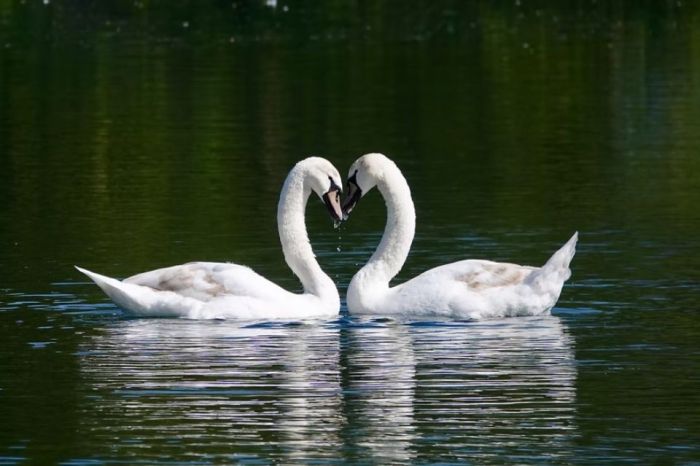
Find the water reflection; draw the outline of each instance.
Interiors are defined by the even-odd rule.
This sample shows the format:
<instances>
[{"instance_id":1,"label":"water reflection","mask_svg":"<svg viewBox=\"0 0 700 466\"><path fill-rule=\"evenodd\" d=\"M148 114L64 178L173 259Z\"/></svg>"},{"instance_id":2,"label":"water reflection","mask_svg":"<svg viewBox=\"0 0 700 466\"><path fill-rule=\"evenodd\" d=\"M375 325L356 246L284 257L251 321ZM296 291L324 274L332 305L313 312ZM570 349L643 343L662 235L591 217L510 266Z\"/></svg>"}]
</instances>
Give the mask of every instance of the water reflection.
<instances>
[{"instance_id":1,"label":"water reflection","mask_svg":"<svg viewBox=\"0 0 700 466\"><path fill-rule=\"evenodd\" d=\"M376 325L352 327L345 332L346 355L344 359L345 374L343 378L346 403L346 417L354 420L348 438L354 450L361 451L364 458L370 458L380 463L411 461L415 456L414 446L417 435L415 427L416 362L411 328L404 325L390 323Z\"/></svg>"},{"instance_id":2,"label":"water reflection","mask_svg":"<svg viewBox=\"0 0 700 466\"><path fill-rule=\"evenodd\" d=\"M103 444L105 439L118 439L118 444L100 454L120 457L137 455L142 459L152 447L169 456L191 460L214 456L242 458L273 455L280 460L301 461L310 456L321 458L335 452L333 447L339 444L340 381L338 375L338 329L314 326L283 327L244 327L223 323L142 320L123 322L107 329L88 343L81 357L81 367L87 384L95 395L86 405L86 435Z\"/></svg>"},{"instance_id":3,"label":"water reflection","mask_svg":"<svg viewBox=\"0 0 700 466\"><path fill-rule=\"evenodd\" d=\"M558 318L548 317L462 324L389 324L379 327L348 329L347 376L344 380L349 416L357 420L353 439L359 439L353 445L379 462L388 460L406 462L430 458L473 460L477 458L503 458L511 456L550 459L573 440L574 432L576 370L572 342Z\"/></svg>"},{"instance_id":4,"label":"water reflection","mask_svg":"<svg viewBox=\"0 0 700 466\"><path fill-rule=\"evenodd\" d=\"M264 325L244 327L226 322L190 322L167 320L118 321L87 341L80 354L81 372L87 388L82 406L82 437L93 447L92 456L152 459L166 455L186 462L213 458L242 460L259 458L290 463L348 461L410 463L429 458L464 459L522 456L545 459L568 446L573 437L576 370L571 340L557 317L473 323L433 323L407 324L388 321L346 321L315 325Z\"/></svg>"}]
</instances>

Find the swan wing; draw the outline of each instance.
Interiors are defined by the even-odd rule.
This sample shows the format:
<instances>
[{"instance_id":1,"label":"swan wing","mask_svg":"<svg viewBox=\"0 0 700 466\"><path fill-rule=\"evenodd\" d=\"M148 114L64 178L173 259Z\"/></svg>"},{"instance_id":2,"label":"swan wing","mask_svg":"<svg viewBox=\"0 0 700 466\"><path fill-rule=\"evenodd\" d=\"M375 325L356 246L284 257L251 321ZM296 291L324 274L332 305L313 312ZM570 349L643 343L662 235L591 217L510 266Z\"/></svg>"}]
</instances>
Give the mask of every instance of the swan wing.
<instances>
[{"instance_id":1,"label":"swan wing","mask_svg":"<svg viewBox=\"0 0 700 466\"><path fill-rule=\"evenodd\" d=\"M380 299L376 306L380 312L408 316L424 316L476 319L511 315L510 308L516 308L521 302L520 291L527 278L537 269L532 267L481 260L464 260L433 268L406 282L389 289L385 299Z\"/></svg>"},{"instance_id":2,"label":"swan wing","mask_svg":"<svg viewBox=\"0 0 700 466\"><path fill-rule=\"evenodd\" d=\"M464 260L437 267L417 276L414 280L438 281L444 284L450 283L455 286L463 287L470 291L478 292L490 289L521 284L537 268L509 263L503 263L484 260Z\"/></svg>"},{"instance_id":3,"label":"swan wing","mask_svg":"<svg viewBox=\"0 0 700 466\"><path fill-rule=\"evenodd\" d=\"M159 269L135 275L124 280L124 282L143 286L160 291L167 291L206 302L224 296L234 296L272 300L290 294L286 290L257 273L248 267L231 263L192 262L186 264Z\"/></svg>"},{"instance_id":4,"label":"swan wing","mask_svg":"<svg viewBox=\"0 0 700 466\"><path fill-rule=\"evenodd\" d=\"M556 304L564 283L571 274L569 265L575 253L575 248L578 237L575 233L568 242L552 255L544 266L536 267L482 260L465 260L437 267L427 271L408 281L393 288L386 303L402 312L421 310L428 314L474 318L514 316L519 315L535 315L547 312Z\"/></svg>"},{"instance_id":5,"label":"swan wing","mask_svg":"<svg viewBox=\"0 0 700 466\"><path fill-rule=\"evenodd\" d=\"M153 288L132 283L128 283L87 270L76 266L76 269L87 276L105 292L115 304L135 315L158 317L176 317L186 315L190 312L199 310L203 305L202 301L169 291L160 291Z\"/></svg>"},{"instance_id":6,"label":"swan wing","mask_svg":"<svg viewBox=\"0 0 700 466\"><path fill-rule=\"evenodd\" d=\"M121 308L133 315L152 317L182 317L200 319L222 319L231 318L253 320L272 318L303 318L307 316L324 315L329 313L325 308L314 311L316 303L313 296L292 294L246 267L230 264L198 263L159 269L134 276L122 281L75 266L78 270L90 278Z\"/></svg>"}]
</instances>

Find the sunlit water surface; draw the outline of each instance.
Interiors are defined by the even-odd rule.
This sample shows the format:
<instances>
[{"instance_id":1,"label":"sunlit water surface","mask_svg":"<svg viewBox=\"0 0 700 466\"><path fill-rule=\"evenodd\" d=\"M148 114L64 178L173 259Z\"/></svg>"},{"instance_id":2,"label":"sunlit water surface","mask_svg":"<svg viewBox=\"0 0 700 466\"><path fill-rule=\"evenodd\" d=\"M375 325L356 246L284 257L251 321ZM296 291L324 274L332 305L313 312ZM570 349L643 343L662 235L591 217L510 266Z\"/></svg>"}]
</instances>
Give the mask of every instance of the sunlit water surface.
<instances>
[{"instance_id":1,"label":"sunlit water surface","mask_svg":"<svg viewBox=\"0 0 700 466\"><path fill-rule=\"evenodd\" d=\"M428 2L421 8L389 8L375 1L354 5L238 2L204 5L97 2L85 9L68 2L0 2L0 465L209 464L668 464L700 464L700 157L700 15L687 2L592 3L575 7L514 2ZM433 266L468 257L540 265L577 229L581 238L571 278L551 316L476 322L403 322L355 319L344 308L337 319L319 322L246 323L127 318L71 266L78 264L116 277L196 259L244 263L291 290L300 288L282 260L274 221L281 181L295 161L312 154L328 156L343 173L358 154L381 150L395 159L409 180L418 211L417 237L399 282ZM321 204L313 199L307 210L310 236L319 260L344 293L350 279L378 243L386 211L375 191L364 198L347 224L334 231Z\"/></svg>"}]
</instances>

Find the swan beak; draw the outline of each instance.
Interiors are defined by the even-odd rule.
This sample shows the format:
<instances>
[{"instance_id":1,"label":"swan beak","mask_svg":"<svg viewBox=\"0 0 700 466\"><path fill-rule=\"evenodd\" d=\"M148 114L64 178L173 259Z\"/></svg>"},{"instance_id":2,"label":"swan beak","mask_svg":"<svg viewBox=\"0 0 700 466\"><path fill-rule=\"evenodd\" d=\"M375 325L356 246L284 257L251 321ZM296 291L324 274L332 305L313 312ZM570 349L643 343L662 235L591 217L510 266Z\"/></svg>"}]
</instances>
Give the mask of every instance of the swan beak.
<instances>
[{"instance_id":1,"label":"swan beak","mask_svg":"<svg viewBox=\"0 0 700 466\"><path fill-rule=\"evenodd\" d=\"M330 215L333 219L335 223L342 221L343 217L343 212L340 203L340 188L336 186L332 186L331 189L322 196L323 201Z\"/></svg>"},{"instance_id":2,"label":"swan beak","mask_svg":"<svg viewBox=\"0 0 700 466\"><path fill-rule=\"evenodd\" d=\"M343 215L344 215L343 219L346 221L350 213L356 205L362 196L362 191L356 183L353 176L349 179L347 183L348 189L347 194L343 203L342 207Z\"/></svg>"}]
</instances>

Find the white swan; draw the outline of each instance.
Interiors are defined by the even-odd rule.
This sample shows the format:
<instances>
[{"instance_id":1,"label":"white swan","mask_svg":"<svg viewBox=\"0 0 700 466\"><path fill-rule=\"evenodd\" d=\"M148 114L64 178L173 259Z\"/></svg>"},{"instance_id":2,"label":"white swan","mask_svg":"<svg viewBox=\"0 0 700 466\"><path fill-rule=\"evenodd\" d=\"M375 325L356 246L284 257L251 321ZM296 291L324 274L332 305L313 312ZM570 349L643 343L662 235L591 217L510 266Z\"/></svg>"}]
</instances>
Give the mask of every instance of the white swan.
<instances>
[{"instance_id":1,"label":"white swan","mask_svg":"<svg viewBox=\"0 0 700 466\"><path fill-rule=\"evenodd\" d=\"M367 263L353 277L347 291L347 305L350 313L409 317L417 316L474 319L524 315L535 315L547 313L557 301L564 282L570 275L569 264L575 252L577 233L540 268L481 260L465 260L433 268L402 284L390 288L389 282L401 269L408 255L415 231L415 211L408 183L395 163L382 154L365 154L355 161L349 171L347 196L343 203L343 210L346 217L362 196L376 186L384 198L387 209L387 222L381 242Z\"/></svg>"},{"instance_id":2,"label":"white swan","mask_svg":"<svg viewBox=\"0 0 700 466\"><path fill-rule=\"evenodd\" d=\"M305 224L305 208L312 191L321 197L335 222L339 222L342 216L339 199L342 184L339 173L329 161L318 157L311 157L297 163L288 174L283 186L277 210L278 230L286 262L302 283L304 292L300 294L289 292L245 266L229 263L195 262L151 271L136 275L121 281L76 267L90 278L121 308L133 315L181 317L198 319L227 318L246 320L323 318L337 316L340 309L339 293L332 279L322 271L312 251Z\"/></svg>"}]
</instances>

